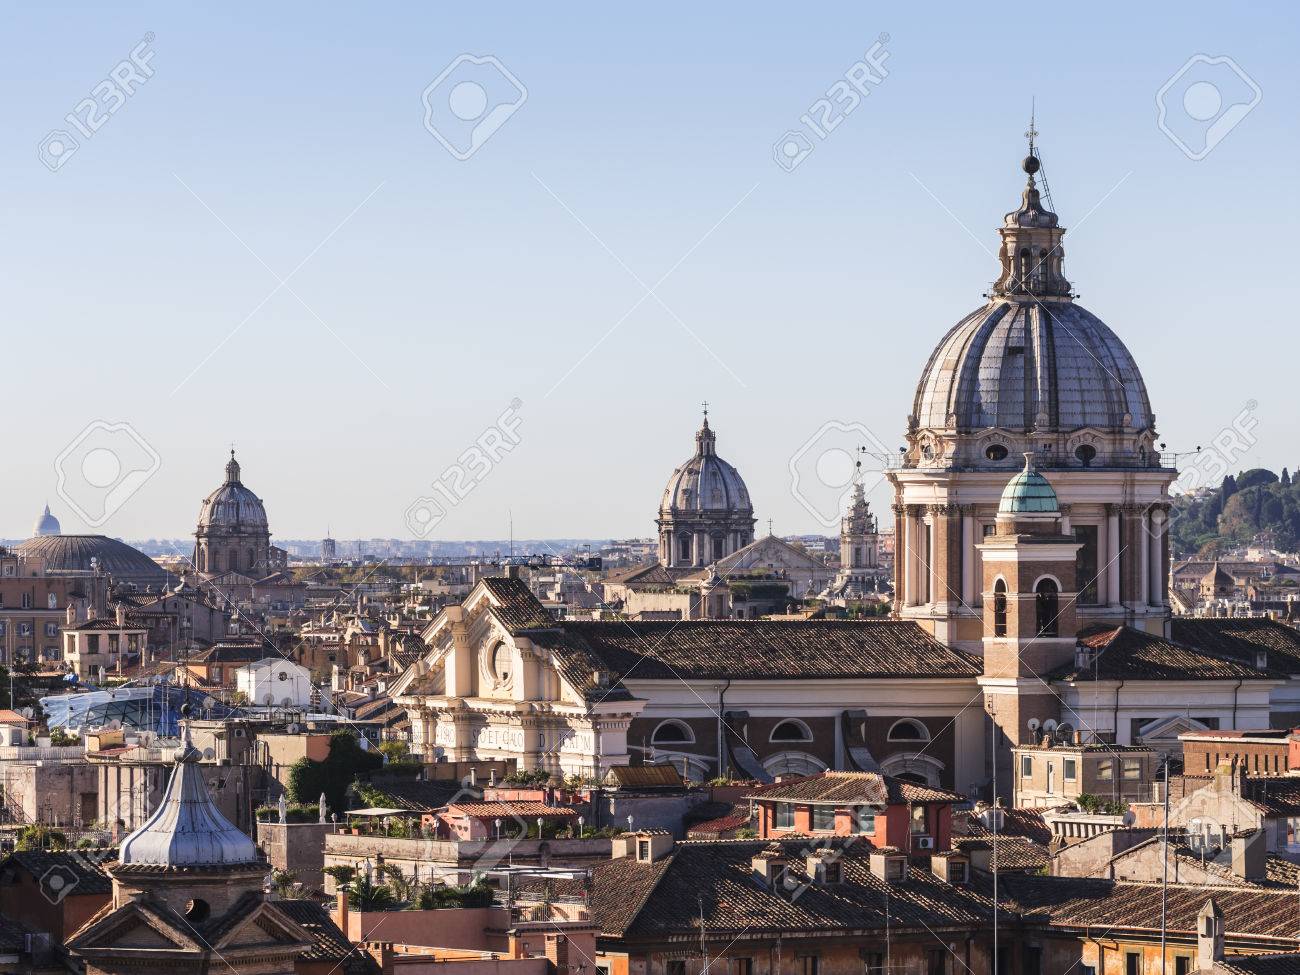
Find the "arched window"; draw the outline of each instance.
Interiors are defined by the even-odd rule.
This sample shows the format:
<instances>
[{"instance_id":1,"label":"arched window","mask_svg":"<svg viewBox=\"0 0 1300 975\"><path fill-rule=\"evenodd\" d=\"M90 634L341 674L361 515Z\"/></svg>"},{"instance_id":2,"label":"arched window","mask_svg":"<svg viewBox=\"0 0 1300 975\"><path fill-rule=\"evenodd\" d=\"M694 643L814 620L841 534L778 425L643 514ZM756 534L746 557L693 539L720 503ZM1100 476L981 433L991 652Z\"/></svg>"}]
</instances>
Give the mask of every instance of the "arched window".
<instances>
[{"instance_id":1,"label":"arched window","mask_svg":"<svg viewBox=\"0 0 1300 975\"><path fill-rule=\"evenodd\" d=\"M771 742L808 742L814 740L810 729L801 721L789 719L781 722L773 728L770 738Z\"/></svg>"},{"instance_id":2,"label":"arched window","mask_svg":"<svg viewBox=\"0 0 1300 975\"><path fill-rule=\"evenodd\" d=\"M692 744L696 740L690 727L683 722L676 720L666 720L656 727L651 737L652 743L656 745L671 745Z\"/></svg>"},{"instance_id":3,"label":"arched window","mask_svg":"<svg viewBox=\"0 0 1300 975\"><path fill-rule=\"evenodd\" d=\"M1047 577L1039 581L1035 587L1036 603L1037 635L1045 637L1058 637L1058 588L1055 582Z\"/></svg>"},{"instance_id":4,"label":"arched window","mask_svg":"<svg viewBox=\"0 0 1300 975\"><path fill-rule=\"evenodd\" d=\"M691 547L691 535L684 534L679 537L679 560L688 562L692 559Z\"/></svg>"},{"instance_id":5,"label":"arched window","mask_svg":"<svg viewBox=\"0 0 1300 975\"><path fill-rule=\"evenodd\" d=\"M892 742L925 742L930 740L930 735L927 728L920 722L912 719L905 719L896 722L888 732L887 739Z\"/></svg>"},{"instance_id":6,"label":"arched window","mask_svg":"<svg viewBox=\"0 0 1300 975\"><path fill-rule=\"evenodd\" d=\"M994 637L1005 637L1007 633L1007 586L1005 580L1000 578L995 581L993 599Z\"/></svg>"}]
</instances>

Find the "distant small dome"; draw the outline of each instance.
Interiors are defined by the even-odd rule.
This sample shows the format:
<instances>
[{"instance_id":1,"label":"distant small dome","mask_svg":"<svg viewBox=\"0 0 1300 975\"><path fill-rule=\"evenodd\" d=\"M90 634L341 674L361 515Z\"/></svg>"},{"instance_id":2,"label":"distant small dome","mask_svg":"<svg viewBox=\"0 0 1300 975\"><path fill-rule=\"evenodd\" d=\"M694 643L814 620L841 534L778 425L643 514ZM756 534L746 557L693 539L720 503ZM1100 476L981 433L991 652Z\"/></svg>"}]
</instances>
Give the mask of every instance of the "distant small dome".
<instances>
[{"instance_id":1,"label":"distant small dome","mask_svg":"<svg viewBox=\"0 0 1300 975\"><path fill-rule=\"evenodd\" d=\"M735 513L752 516L753 510L747 488L737 469L716 454L716 435L710 428L706 417L701 428L696 435L696 450L693 456L675 470L667 483L661 502L660 517L664 518L675 514L704 512Z\"/></svg>"},{"instance_id":2,"label":"distant small dome","mask_svg":"<svg viewBox=\"0 0 1300 975\"><path fill-rule=\"evenodd\" d=\"M48 504L46 504L43 513L38 519L34 527L33 536L56 536L61 534L61 525L57 518L52 514Z\"/></svg>"},{"instance_id":3,"label":"distant small dome","mask_svg":"<svg viewBox=\"0 0 1300 975\"><path fill-rule=\"evenodd\" d=\"M1011 479L1002 493L999 506L999 514L1015 515L1030 514L1059 514L1059 503L1056 493L1047 479L1033 467L1033 455L1027 452L1025 467L1021 472Z\"/></svg>"},{"instance_id":4,"label":"distant small dome","mask_svg":"<svg viewBox=\"0 0 1300 975\"><path fill-rule=\"evenodd\" d=\"M261 499L240 481L241 470L233 451L225 469L226 477L222 485L206 497L202 503L198 524L199 531L214 529L222 530L266 529L268 524L266 511Z\"/></svg>"}]
</instances>

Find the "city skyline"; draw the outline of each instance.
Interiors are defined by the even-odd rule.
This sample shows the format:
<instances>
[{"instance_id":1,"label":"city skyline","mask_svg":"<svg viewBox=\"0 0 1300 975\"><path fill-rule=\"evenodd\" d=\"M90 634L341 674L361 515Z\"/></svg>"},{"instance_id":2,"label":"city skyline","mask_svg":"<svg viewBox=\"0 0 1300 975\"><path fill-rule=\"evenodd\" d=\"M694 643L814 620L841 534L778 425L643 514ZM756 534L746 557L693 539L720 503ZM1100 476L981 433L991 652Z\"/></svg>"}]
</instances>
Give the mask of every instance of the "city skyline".
<instances>
[{"instance_id":1,"label":"city skyline","mask_svg":"<svg viewBox=\"0 0 1300 975\"><path fill-rule=\"evenodd\" d=\"M1141 361L1163 442L1183 456L1250 414L1252 441L1231 468L1291 466L1296 421L1273 391L1286 388L1286 357L1257 354L1289 335L1272 309L1285 274L1283 233L1296 202L1284 175L1296 135L1270 94L1293 82L1294 14L1278 4L1245 20L1206 5L1174 23L1154 12L1125 10L1129 29L1118 35L1101 19L1044 10L1040 29L1057 49L1049 67L983 56L1005 25L961 11L942 32L902 8L843 11L837 24L804 24L789 10L749 26L720 11L696 12L687 38L652 17L622 25L539 15L406 13L351 31L353 12L326 10L319 25L294 10L275 11L252 37L198 11L85 9L56 60L25 44L7 69L22 95L2 146L11 312L24 322L12 352L60 368L65 396L52 396L40 369L12 376L14 396L42 402L41 422L12 431L11 490L0 534L22 538L48 499L68 531L140 538L189 535L202 497L218 484L231 441L278 537L402 537L413 501L511 408L519 439L427 537L464 540L516 536L649 536L662 484L688 455L702 400L709 400L720 453L746 476L758 521L782 534L834 533L792 494L790 459L828 422L867 430L879 456L900 446L920 364L951 323L977 306L995 272L996 225L1018 197L1030 103L1036 99L1040 150L1067 236L1070 280ZM1263 98L1203 159L1191 159L1157 123L1157 93L1198 53L1232 56ZM130 425L157 456L157 470L100 525L90 525L59 501L56 461L93 422ZM424 125L422 95L465 52L496 58L527 90L526 102L463 161ZM116 65L136 58L143 81L108 122L52 172L37 146ZM803 115L858 62L882 68L850 115L794 165L772 156ZM50 11L16 11L7 18L14 37L48 36ZM210 90L215 58L244 51L220 92ZM1265 190L1274 220L1261 223L1241 197ZM337 78L345 67L348 82L306 92L300 78ZM1235 319L1250 320L1252 342L1233 342ZM878 484L868 498L887 520L887 489ZM383 49L339 39L384 36ZM954 90L952 77L986 79Z\"/></svg>"}]
</instances>

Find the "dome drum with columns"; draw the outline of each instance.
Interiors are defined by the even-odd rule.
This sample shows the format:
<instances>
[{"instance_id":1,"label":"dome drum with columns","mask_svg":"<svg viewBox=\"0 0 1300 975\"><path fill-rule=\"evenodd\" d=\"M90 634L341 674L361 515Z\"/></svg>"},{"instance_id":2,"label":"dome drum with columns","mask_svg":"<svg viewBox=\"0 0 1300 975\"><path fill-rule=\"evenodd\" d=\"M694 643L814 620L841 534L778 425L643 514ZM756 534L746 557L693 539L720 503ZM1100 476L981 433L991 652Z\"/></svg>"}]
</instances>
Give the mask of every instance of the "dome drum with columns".
<instances>
[{"instance_id":1,"label":"dome drum with columns","mask_svg":"<svg viewBox=\"0 0 1300 975\"><path fill-rule=\"evenodd\" d=\"M994 530L1002 490L1030 451L1037 467L1051 472L1060 504L1062 531L1079 538L1079 615L1086 620L1160 628L1167 613L1165 582L1170 557L1165 530L1173 470L1163 465L1146 385L1130 352L1106 323L1076 303L1063 269L1062 228L1039 194L1036 178L1042 167L1032 146L1023 168L1029 178L1019 207L1006 215L1000 231L999 277L984 306L961 319L938 343L917 385L900 468L891 471L896 532L895 613L916 620L945 641L979 652L983 601L980 542Z\"/></svg>"},{"instance_id":2,"label":"dome drum with columns","mask_svg":"<svg viewBox=\"0 0 1300 975\"><path fill-rule=\"evenodd\" d=\"M658 518L660 562L670 568L708 566L743 548L754 540L755 519L748 491L738 470L716 454L716 436L709 426L706 409L702 426L696 434L696 449L694 455L673 471L664 492Z\"/></svg>"}]
</instances>

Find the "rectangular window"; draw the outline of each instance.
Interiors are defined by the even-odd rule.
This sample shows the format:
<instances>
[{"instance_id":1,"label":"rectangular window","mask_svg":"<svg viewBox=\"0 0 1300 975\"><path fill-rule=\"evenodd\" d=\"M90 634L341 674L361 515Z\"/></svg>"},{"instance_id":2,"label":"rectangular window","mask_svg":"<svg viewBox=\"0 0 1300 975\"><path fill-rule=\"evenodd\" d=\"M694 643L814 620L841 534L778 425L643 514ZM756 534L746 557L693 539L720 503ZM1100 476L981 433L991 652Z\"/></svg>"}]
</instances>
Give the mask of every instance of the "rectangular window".
<instances>
[{"instance_id":1,"label":"rectangular window","mask_svg":"<svg viewBox=\"0 0 1300 975\"><path fill-rule=\"evenodd\" d=\"M671 959L667 961L665 968L666 975L686 975L686 963L684 959Z\"/></svg>"},{"instance_id":2,"label":"rectangular window","mask_svg":"<svg viewBox=\"0 0 1300 975\"><path fill-rule=\"evenodd\" d=\"M885 957L883 953L873 952L869 952L864 955L864 975L885 975Z\"/></svg>"},{"instance_id":3,"label":"rectangular window","mask_svg":"<svg viewBox=\"0 0 1300 975\"><path fill-rule=\"evenodd\" d=\"M1098 601L1098 547L1099 527L1095 525L1076 525L1074 529L1075 540L1081 544L1076 557L1076 579L1079 590L1078 602L1084 605L1096 605Z\"/></svg>"},{"instance_id":4,"label":"rectangular window","mask_svg":"<svg viewBox=\"0 0 1300 975\"><path fill-rule=\"evenodd\" d=\"M749 957L733 958L733 975L753 975L753 959Z\"/></svg>"},{"instance_id":5,"label":"rectangular window","mask_svg":"<svg viewBox=\"0 0 1300 975\"><path fill-rule=\"evenodd\" d=\"M1140 778L1141 765L1140 761L1136 759L1124 759L1122 762L1122 777L1126 780L1136 780Z\"/></svg>"},{"instance_id":6,"label":"rectangular window","mask_svg":"<svg viewBox=\"0 0 1300 975\"><path fill-rule=\"evenodd\" d=\"M945 949L939 948L927 949L927 975L946 975L946 965L947 953Z\"/></svg>"},{"instance_id":7,"label":"rectangular window","mask_svg":"<svg viewBox=\"0 0 1300 975\"><path fill-rule=\"evenodd\" d=\"M1022 951L1022 975L1041 975L1041 958L1042 952L1041 947L1033 945L1024 945Z\"/></svg>"},{"instance_id":8,"label":"rectangular window","mask_svg":"<svg viewBox=\"0 0 1300 975\"><path fill-rule=\"evenodd\" d=\"M1190 956L1183 955L1179 955L1174 958L1175 964L1175 971L1174 975L1189 975L1190 972L1191 960Z\"/></svg>"},{"instance_id":9,"label":"rectangular window","mask_svg":"<svg viewBox=\"0 0 1300 975\"><path fill-rule=\"evenodd\" d=\"M1077 760L1072 758L1067 758L1063 760L1063 771L1064 779L1068 781L1073 781L1077 779Z\"/></svg>"},{"instance_id":10,"label":"rectangular window","mask_svg":"<svg viewBox=\"0 0 1300 975\"><path fill-rule=\"evenodd\" d=\"M1096 975L1097 971L1097 967L1090 965L1082 965L1080 967L1081 975Z\"/></svg>"},{"instance_id":11,"label":"rectangular window","mask_svg":"<svg viewBox=\"0 0 1300 975\"><path fill-rule=\"evenodd\" d=\"M775 809L775 828L782 829L790 829L794 828L794 806L790 803L777 803Z\"/></svg>"},{"instance_id":12,"label":"rectangular window","mask_svg":"<svg viewBox=\"0 0 1300 975\"><path fill-rule=\"evenodd\" d=\"M910 816L911 834L926 834L928 831L928 818L926 805L917 805L912 807Z\"/></svg>"},{"instance_id":13,"label":"rectangular window","mask_svg":"<svg viewBox=\"0 0 1300 975\"><path fill-rule=\"evenodd\" d=\"M874 835L876 830L876 810L872 807L859 807L855 810L854 821L854 831L859 834Z\"/></svg>"},{"instance_id":14,"label":"rectangular window","mask_svg":"<svg viewBox=\"0 0 1300 975\"><path fill-rule=\"evenodd\" d=\"M1112 781L1114 776L1112 759L1103 759L1098 762L1097 769L1097 779L1100 781Z\"/></svg>"},{"instance_id":15,"label":"rectangular window","mask_svg":"<svg viewBox=\"0 0 1300 975\"><path fill-rule=\"evenodd\" d=\"M813 806L812 813L812 830L831 831L835 829L835 808L831 806Z\"/></svg>"},{"instance_id":16,"label":"rectangular window","mask_svg":"<svg viewBox=\"0 0 1300 975\"><path fill-rule=\"evenodd\" d=\"M815 955L807 955L800 958L801 966L801 975L818 975L819 969L819 957Z\"/></svg>"},{"instance_id":17,"label":"rectangular window","mask_svg":"<svg viewBox=\"0 0 1300 975\"><path fill-rule=\"evenodd\" d=\"M1028 778L1032 777L1033 771L1033 756L1025 755L1021 757L1021 778Z\"/></svg>"},{"instance_id":18,"label":"rectangular window","mask_svg":"<svg viewBox=\"0 0 1300 975\"><path fill-rule=\"evenodd\" d=\"M1141 975L1141 955L1137 952L1126 952L1125 957L1125 975Z\"/></svg>"}]
</instances>

